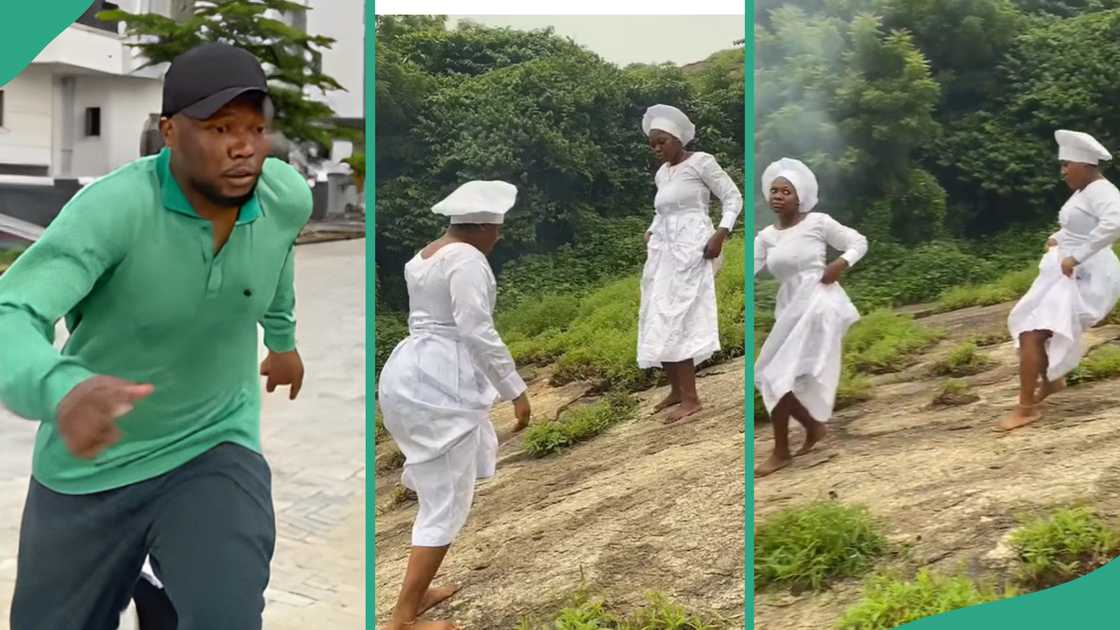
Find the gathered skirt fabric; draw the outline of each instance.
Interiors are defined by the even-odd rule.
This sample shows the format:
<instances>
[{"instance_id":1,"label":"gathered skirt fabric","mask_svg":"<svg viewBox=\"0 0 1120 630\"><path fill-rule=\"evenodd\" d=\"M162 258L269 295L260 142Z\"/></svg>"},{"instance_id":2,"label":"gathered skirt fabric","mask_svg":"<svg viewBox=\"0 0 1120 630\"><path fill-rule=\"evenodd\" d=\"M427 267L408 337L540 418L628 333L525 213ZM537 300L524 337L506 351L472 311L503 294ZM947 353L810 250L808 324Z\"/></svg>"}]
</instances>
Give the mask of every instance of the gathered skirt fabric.
<instances>
[{"instance_id":1,"label":"gathered skirt fabric","mask_svg":"<svg viewBox=\"0 0 1120 630\"><path fill-rule=\"evenodd\" d=\"M1111 249L1102 250L1077 267L1072 278L1065 276L1061 270L1062 254L1057 246L1044 255L1039 265L1039 274L1028 291L1015 306L1008 317L1008 329L1018 348L1021 334L1032 331L1049 331L1051 335L1045 344L1048 361L1047 380L1054 381L1061 379L1078 365L1083 355L1081 340L1084 331L1100 322L1111 312L1120 297L1120 261Z\"/></svg>"},{"instance_id":2,"label":"gathered skirt fabric","mask_svg":"<svg viewBox=\"0 0 1120 630\"><path fill-rule=\"evenodd\" d=\"M779 297L778 316L762 347L755 366L755 383L769 414L785 395L792 393L816 421L826 422L831 418L841 373L843 340L849 328L860 319L859 313L839 284L821 284L818 274L798 284L793 291Z\"/></svg>"},{"instance_id":3,"label":"gathered skirt fabric","mask_svg":"<svg viewBox=\"0 0 1120 630\"><path fill-rule=\"evenodd\" d=\"M405 457L401 482L417 494L419 506L412 533L412 546L439 547L450 545L466 523L473 500L475 481L495 476L499 441L489 415L498 394L476 367L460 340L433 335L412 335L394 349L381 374L378 399L384 426Z\"/></svg>"},{"instance_id":4,"label":"gathered skirt fabric","mask_svg":"<svg viewBox=\"0 0 1120 630\"><path fill-rule=\"evenodd\" d=\"M715 259L704 259L704 247L715 231L710 218L704 212L687 212L662 216L647 245L647 259L642 272L637 349L637 362L641 369L660 367L664 364L692 360L696 365L706 361L720 350L715 277L722 263L722 256Z\"/></svg>"}]
</instances>

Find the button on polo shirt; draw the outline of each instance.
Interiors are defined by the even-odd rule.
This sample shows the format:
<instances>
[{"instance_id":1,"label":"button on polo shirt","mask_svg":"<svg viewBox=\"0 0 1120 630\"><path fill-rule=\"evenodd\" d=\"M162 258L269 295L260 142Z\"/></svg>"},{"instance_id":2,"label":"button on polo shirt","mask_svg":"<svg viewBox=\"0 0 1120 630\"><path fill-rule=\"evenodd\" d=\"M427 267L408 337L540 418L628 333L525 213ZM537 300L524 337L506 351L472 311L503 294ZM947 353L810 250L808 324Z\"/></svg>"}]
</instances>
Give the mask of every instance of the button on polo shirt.
<instances>
[{"instance_id":1,"label":"button on polo shirt","mask_svg":"<svg viewBox=\"0 0 1120 630\"><path fill-rule=\"evenodd\" d=\"M232 442L260 452L260 387L257 360L258 326L262 327L267 348L281 353L295 349L293 244L311 212L311 191L302 176L282 160L266 159L254 196L242 206L228 242L215 254L212 223L196 213L171 174L169 149L134 162L84 187L65 207L40 238L0 278L0 402L20 416L41 422L34 447L33 477L57 492L76 494L103 491L155 477L177 467L222 442ZM154 385L155 392L117 422L124 438L92 460L76 458L68 452L55 425L58 404L75 385L96 374ZM55 322L64 318L71 335L61 353L51 346Z\"/></svg>"}]
</instances>

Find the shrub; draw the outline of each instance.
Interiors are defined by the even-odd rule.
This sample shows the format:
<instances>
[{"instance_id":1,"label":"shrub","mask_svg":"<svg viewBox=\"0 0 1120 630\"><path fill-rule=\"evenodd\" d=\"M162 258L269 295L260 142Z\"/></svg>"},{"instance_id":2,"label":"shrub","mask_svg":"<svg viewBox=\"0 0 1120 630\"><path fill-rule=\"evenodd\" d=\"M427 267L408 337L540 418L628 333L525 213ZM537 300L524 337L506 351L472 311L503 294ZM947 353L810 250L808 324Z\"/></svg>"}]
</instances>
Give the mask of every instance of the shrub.
<instances>
[{"instance_id":1,"label":"shrub","mask_svg":"<svg viewBox=\"0 0 1120 630\"><path fill-rule=\"evenodd\" d=\"M535 457L542 457L561 449L587 440L601 433L610 427L621 422L636 419L638 407L638 401L626 392L612 392L603 400L594 404L572 410L568 412L558 420L533 425L527 430L524 440L526 450Z\"/></svg>"},{"instance_id":2,"label":"shrub","mask_svg":"<svg viewBox=\"0 0 1120 630\"><path fill-rule=\"evenodd\" d=\"M1066 378L1069 385L1074 385L1109 379L1120 374L1120 347L1113 345L1104 345L1090 352L1081 362Z\"/></svg>"},{"instance_id":3,"label":"shrub","mask_svg":"<svg viewBox=\"0 0 1120 630\"><path fill-rule=\"evenodd\" d=\"M945 383L933 400L934 406L954 406L970 404L979 400L978 396L970 392L968 384L965 380L951 379Z\"/></svg>"},{"instance_id":4,"label":"shrub","mask_svg":"<svg viewBox=\"0 0 1120 630\"><path fill-rule=\"evenodd\" d=\"M856 576L869 569L874 559L887 551L887 542L865 509L831 502L817 502L779 512L765 519L756 531L755 578L758 586L785 585L797 590L805 588L819 589L832 579Z\"/></svg>"},{"instance_id":5,"label":"shrub","mask_svg":"<svg viewBox=\"0 0 1120 630\"><path fill-rule=\"evenodd\" d=\"M655 593L647 595L647 605L627 616L608 609L605 599L592 597L582 589L566 607L559 611L550 623L542 625L525 619L517 626L517 630L713 630L717 628L714 622L704 619L671 600L665 594Z\"/></svg>"},{"instance_id":6,"label":"shrub","mask_svg":"<svg viewBox=\"0 0 1120 630\"><path fill-rule=\"evenodd\" d=\"M856 371L875 373L885 373L901 370L911 355L930 346L943 335L939 332L928 329L918 324L912 318L880 309L865 316L851 328L844 341L845 361Z\"/></svg>"},{"instance_id":7,"label":"shrub","mask_svg":"<svg viewBox=\"0 0 1120 630\"><path fill-rule=\"evenodd\" d=\"M1021 565L1018 578L1025 586L1038 589L1054 586L1088 573L1106 564L1120 552L1120 535L1089 508L1066 508L1058 511L1046 518L1041 518L1027 524L1012 535L1010 543L1018 555Z\"/></svg>"},{"instance_id":8,"label":"shrub","mask_svg":"<svg viewBox=\"0 0 1120 630\"><path fill-rule=\"evenodd\" d=\"M954 348L945 359L939 361L934 365L932 370L934 374L944 376L953 376L958 377L972 375L991 368L995 364L990 358L978 352L978 346L973 342L969 341L961 344Z\"/></svg>"},{"instance_id":9,"label":"shrub","mask_svg":"<svg viewBox=\"0 0 1120 630\"><path fill-rule=\"evenodd\" d=\"M980 589L972 580L965 577L946 577L923 570L911 581L904 581L893 577L877 576L869 581L862 598L844 614L838 626L840 630L890 630L917 620L951 611L1000 599L994 592Z\"/></svg>"}]
</instances>

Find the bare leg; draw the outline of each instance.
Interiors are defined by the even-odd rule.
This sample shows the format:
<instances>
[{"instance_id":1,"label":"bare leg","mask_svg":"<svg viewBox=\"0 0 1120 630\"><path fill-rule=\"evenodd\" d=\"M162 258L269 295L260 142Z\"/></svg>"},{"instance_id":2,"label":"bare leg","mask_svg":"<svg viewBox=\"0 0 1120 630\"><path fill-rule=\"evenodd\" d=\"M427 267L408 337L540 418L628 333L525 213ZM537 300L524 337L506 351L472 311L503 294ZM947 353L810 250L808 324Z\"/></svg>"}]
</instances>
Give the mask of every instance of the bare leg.
<instances>
[{"instance_id":1,"label":"bare leg","mask_svg":"<svg viewBox=\"0 0 1120 630\"><path fill-rule=\"evenodd\" d=\"M699 412L702 408L696 389L695 366L690 358L689 360L672 364L666 364L667 369L671 365L671 369L675 372L680 394L680 406L672 412L666 420L666 424L678 422Z\"/></svg>"},{"instance_id":2,"label":"bare leg","mask_svg":"<svg viewBox=\"0 0 1120 630\"><path fill-rule=\"evenodd\" d=\"M1049 365L1048 362L1048 356L1045 352L1045 343L1053 334L1046 330L1043 340L1043 351L1041 355L1042 359L1040 369L1040 374L1041 384L1036 395L1036 403L1040 403L1053 394L1061 391L1065 389L1067 385L1065 378L1061 378L1056 381L1050 381L1047 374Z\"/></svg>"},{"instance_id":3,"label":"bare leg","mask_svg":"<svg viewBox=\"0 0 1120 630\"><path fill-rule=\"evenodd\" d=\"M808 453L813 447L818 442L827 435L827 428L825 424L814 419L808 411L800 402L797 398L790 394L789 397L791 401L791 415L803 426L806 436L802 447L794 454L799 456Z\"/></svg>"},{"instance_id":4,"label":"bare leg","mask_svg":"<svg viewBox=\"0 0 1120 630\"><path fill-rule=\"evenodd\" d=\"M398 602L387 630L456 630L456 626L447 621L417 621L416 617L422 612L426 599L429 608L439 601L430 601L437 595L429 596L429 587L449 548L445 547L412 547Z\"/></svg>"},{"instance_id":5,"label":"bare leg","mask_svg":"<svg viewBox=\"0 0 1120 630\"><path fill-rule=\"evenodd\" d=\"M1045 331L1029 331L1020 335L1020 388L1018 405L1015 410L994 428L998 431L1010 431L1032 423L1040 419L1041 414L1037 407L1035 393L1039 379L1044 373L1047 360L1045 354L1045 341L1049 333Z\"/></svg>"},{"instance_id":6,"label":"bare leg","mask_svg":"<svg viewBox=\"0 0 1120 630\"><path fill-rule=\"evenodd\" d=\"M655 414L669 407L679 404L681 400L679 377L678 373L672 369L672 364L666 364L664 368L671 386L670 392L667 397L656 405L653 412Z\"/></svg>"},{"instance_id":7,"label":"bare leg","mask_svg":"<svg viewBox=\"0 0 1120 630\"><path fill-rule=\"evenodd\" d=\"M774 450L770 457L755 469L755 477L760 478L768 475L789 465L793 460L789 446L789 422L793 398L792 395L787 395L776 405L771 415L774 434Z\"/></svg>"}]
</instances>

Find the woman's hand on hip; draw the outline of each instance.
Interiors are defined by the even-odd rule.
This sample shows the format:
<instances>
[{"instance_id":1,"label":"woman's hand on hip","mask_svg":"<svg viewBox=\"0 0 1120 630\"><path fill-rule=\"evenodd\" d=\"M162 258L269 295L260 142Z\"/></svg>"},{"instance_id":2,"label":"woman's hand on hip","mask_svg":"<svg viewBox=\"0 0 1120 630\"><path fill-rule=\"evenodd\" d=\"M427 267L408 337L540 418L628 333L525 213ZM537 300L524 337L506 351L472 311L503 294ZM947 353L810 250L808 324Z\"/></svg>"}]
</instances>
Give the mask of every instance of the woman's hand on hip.
<instances>
[{"instance_id":1,"label":"woman's hand on hip","mask_svg":"<svg viewBox=\"0 0 1120 630\"><path fill-rule=\"evenodd\" d=\"M826 285L829 285L837 282L848 267L847 261L842 258L838 258L827 266L822 276L821 282Z\"/></svg>"},{"instance_id":2,"label":"woman's hand on hip","mask_svg":"<svg viewBox=\"0 0 1120 630\"><path fill-rule=\"evenodd\" d=\"M704 259L713 259L719 257L722 252L722 248L729 232L724 228L720 228L710 237L704 248Z\"/></svg>"},{"instance_id":3,"label":"woman's hand on hip","mask_svg":"<svg viewBox=\"0 0 1120 630\"><path fill-rule=\"evenodd\" d=\"M1047 252L1054 247L1056 247L1058 244L1057 240L1053 238L1049 238L1046 243L1045 248Z\"/></svg>"}]
</instances>

